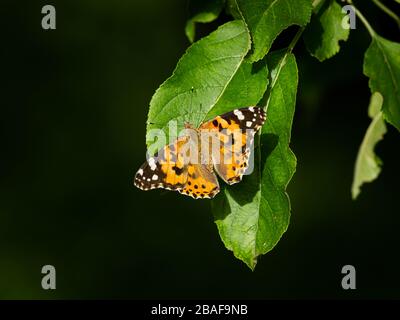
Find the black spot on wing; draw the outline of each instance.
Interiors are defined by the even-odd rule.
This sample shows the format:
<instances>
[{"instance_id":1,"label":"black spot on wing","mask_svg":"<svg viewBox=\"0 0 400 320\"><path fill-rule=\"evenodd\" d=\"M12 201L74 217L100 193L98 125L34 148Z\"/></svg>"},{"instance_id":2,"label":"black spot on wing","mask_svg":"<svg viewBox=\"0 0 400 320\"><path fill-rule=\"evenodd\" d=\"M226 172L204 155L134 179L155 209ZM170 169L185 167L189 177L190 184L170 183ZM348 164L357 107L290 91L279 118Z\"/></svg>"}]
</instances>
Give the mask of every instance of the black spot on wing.
<instances>
[{"instance_id":1,"label":"black spot on wing","mask_svg":"<svg viewBox=\"0 0 400 320\"><path fill-rule=\"evenodd\" d=\"M180 193L191 197L195 199L203 199L207 198L208 199L212 199L220 190L218 186L216 186L211 190L209 192L205 192L205 190L199 190L199 186L195 185L194 184L194 189L189 187L188 187L178 190ZM207 187L204 185L200 186L204 189Z\"/></svg>"},{"instance_id":2,"label":"black spot on wing","mask_svg":"<svg viewBox=\"0 0 400 320\"><path fill-rule=\"evenodd\" d=\"M173 166L172 169L176 174L177 175L181 175L184 169L182 166L182 168L176 167L178 166Z\"/></svg>"}]
</instances>

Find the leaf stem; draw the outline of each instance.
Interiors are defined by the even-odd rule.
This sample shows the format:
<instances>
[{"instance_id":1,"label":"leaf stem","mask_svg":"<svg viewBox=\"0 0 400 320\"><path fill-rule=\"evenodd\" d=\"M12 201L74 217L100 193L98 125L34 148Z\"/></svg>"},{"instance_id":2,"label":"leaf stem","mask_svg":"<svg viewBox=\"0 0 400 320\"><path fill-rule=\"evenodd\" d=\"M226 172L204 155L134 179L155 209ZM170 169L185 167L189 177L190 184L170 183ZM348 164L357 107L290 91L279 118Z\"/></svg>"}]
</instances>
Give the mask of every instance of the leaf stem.
<instances>
[{"instance_id":1,"label":"leaf stem","mask_svg":"<svg viewBox=\"0 0 400 320\"><path fill-rule=\"evenodd\" d=\"M377 6L383 11L387 14L397 23L399 28L400 28L400 17L395 14L392 10L387 7L381 2L378 0L372 0L376 6Z\"/></svg>"},{"instance_id":2,"label":"leaf stem","mask_svg":"<svg viewBox=\"0 0 400 320\"><path fill-rule=\"evenodd\" d=\"M272 75L271 73L271 77L272 81L269 85L269 89L268 90L269 92L267 100L263 109L267 112L270 101L271 96L270 93L274 87L279 76L281 70L284 65L285 65L287 57L293 50L298 41L301 37L301 36L305 29L305 27L301 27L297 32L287 48L286 51L285 55L282 57L280 63L279 61L279 66L277 70L276 74Z\"/></svg>"},{"instance_id":3,"label":"leaf stem","mask_svg":"<svg viewBox=\"0 0 400 320\"><path fill-rule=\"evenodd\" d=\"M347 2L348 3L353 6L354 9L356 14L362 22L370 34L372 38L376 37L376 33L369 23L367 19L364 16L354 5L352 1L353 0L346 0Z\"/></svg>"},{"instance_id":4,"label":"leaf stem","mask_svg":"<svg viewBox=\"0 0 400 320\"><path fill-rule=\"evenodd\" d=\"M282 58L279 64L279 67L277 73L273 78L272 76L272 81L270 85L269 86L269 92L271 92L275 85L277 79L282 68L286 62L286 57L287 59L288 54L292 53L293 50L295 46L301 37L305 29L305 25L299 28L299 29L292 40L287 48L285 55ZM313 8L316 8L322 0L314 0L312 4ZM264 110L267 111L269 104L270 100L270 96L269 94L265 105Z\"/></svg>"},{"instance_id":5,"label":"leaf stem","mask_svg":"<svg viewBox=\"0 0 400 320\"><path fill-rule=\"evenodd\" d=\"M296 34L290 43L287 49L288 53L291 53L293 49L297 43L305 29L305 27L301 27L297 32Z\"/></svg>"}]
</instances>

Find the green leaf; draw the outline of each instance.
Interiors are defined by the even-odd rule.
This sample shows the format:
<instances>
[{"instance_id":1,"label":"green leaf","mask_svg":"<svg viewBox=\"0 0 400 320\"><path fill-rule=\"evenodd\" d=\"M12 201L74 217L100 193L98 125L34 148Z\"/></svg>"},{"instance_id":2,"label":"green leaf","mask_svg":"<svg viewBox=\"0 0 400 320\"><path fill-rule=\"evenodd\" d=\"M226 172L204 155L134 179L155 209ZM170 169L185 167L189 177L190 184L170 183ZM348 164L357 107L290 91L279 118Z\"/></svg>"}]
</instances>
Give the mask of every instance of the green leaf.
<instances>
[{"instance_id":1,"label":"green leaf","mask_svg":"<svg viewBox=\"0 0 400 320\"><path fill-rule=\"evenodd\" d=\"M243 22L238 20L226 23L206 37L191 45L179 61L171 77L163 83L152 97L148 116L147 137L147 145L153 144L153 137L149 134L151 129L160 128L168 135L168 124L170 120L177 120L178 130L183 128L184 123L188 122L197 127L205 119L207 114L216 106L242 66L246 55L250 48L251 43L249 34ZM163 145L156 142L155 150ZM240 88L234 89L239 92Z\"/></svg>"},{"instance_id":2,"label":"green leaf","mask_svg":"<svg viewBox=\"0 0 400 320\"><path fill-rule=\"evenodd\" d=\"M314 9L314 14L311 19L310 23L307 27L304 33L304 41L309 52L320 61L322 61L331 57L340 51L339 40L347 41L350 30L342 27L342 20L344 16L342 12L342 7L334 0L327 0Z\"/></svg>"},{"instance_id":3,"label":"green leaf","mask_svg":"<svg viewBox=\"0 0 400 320\"><path fill-rule=\"evenodd\" d=\"M371 97L371 100L369 108L369 116L373 119L367 130L359 149L355 166L352 188L352 198L356 199L360 193L361 186L365 183L371 182L377 178L381 170L381 162L374 152L375 145L384 138L383 137L386 132L386 126L382 116L381 108L383 103L383 97L379 92L375 92Z\"/></svg>"},{"instance_id":4,"label":"green leaf","mask_svg":"<svg viewBox=\"0 0 400 320\"><path fill-rule=\"evenodd\" d=\"M251 61L257 61L263 58L268 52L274 40L283 30L292 25L297 25L304 26L309 22L312 10L312 0L255 0L251 1L247 0L235 0L237 9L249 28L253 43L253 51L250 57Z\"/></svg>"},{"instance_id":5,"label":"green leaf","mask_svg":"<svg viewBox=\"0 0 400 320\"><path fill-rule=\"evenodd\" d=\"M212 208L217 226L221 237L226 247L233 252L236 257L246 263L253 271L257 261L257 257L270 251L277 243L288 227L290 215L290 202L286 192L286 188L295 171L296 159L289 147L296 97L298 79L296 62L294 55L282 51L267 55L267 59L270 72L270 85L268 90L266 103L267 113L267 121L262 130L255 152L254 170L252 174L244 177L243 181L236 185L224 188L223 192L212 202Z\"/></svg>"},{"instance_id":6,"label":"green leaf","mask_svg":"<svg viewBox=\"0 0 400 320\"><path fill-rule=\"evenodd\" d=\"M208 120L238 107L253 106L259 102L263 96L267 88L268 80L268 70L265 59L254 64L244 61L226 88L223 94L218 101L208 113L204 120Z\"/></svg>"},{"instance_id":7,"label":"green leaf","mask_svg":"<svg viewBox=\"0 0 400 320\"><path fill-rule=\"evenodd\" d=\"M224 0L191 0L189 3L189 7L190 17L186 23L185 32L190 42L194 42L195 36L195 27L196 23L208 23L213 21L217 19L224 6Z\"/></svg>"},{"instance_id":8,"label":"green leaf","mask_svg":"<svg viewBox=\"0 0 400 320\"><path fill-rule=\"evenodd\" d=\"M380 92L384 98L383 103L382 110L385 120L400 130L400 43L396 43L388 40L376 34L373 34L372 42L365 54L364 61L364 74L370 78L369 85L371 92Z\"/></svg>"}]
</instances>

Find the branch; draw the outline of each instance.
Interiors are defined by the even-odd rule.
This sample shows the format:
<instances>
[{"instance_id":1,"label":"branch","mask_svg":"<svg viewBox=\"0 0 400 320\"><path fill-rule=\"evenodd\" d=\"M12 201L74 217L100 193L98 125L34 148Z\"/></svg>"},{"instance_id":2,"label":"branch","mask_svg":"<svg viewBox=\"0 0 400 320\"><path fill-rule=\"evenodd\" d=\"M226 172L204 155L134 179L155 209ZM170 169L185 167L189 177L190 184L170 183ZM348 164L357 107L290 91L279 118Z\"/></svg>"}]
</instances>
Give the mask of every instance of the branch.
<instances>
[{"instance_id":1,"label":"branch","mask_svg":"<svg viewBox=\"0 0 400 320\"><path fill-rule=\"evenodd\" d=\"M378 0L372 0L376 6L377 6L383 11L387 14L397 23L399 28L400 28L400 19L392 10L387 7L382 3Z\"/></svg>"}]
</instances>

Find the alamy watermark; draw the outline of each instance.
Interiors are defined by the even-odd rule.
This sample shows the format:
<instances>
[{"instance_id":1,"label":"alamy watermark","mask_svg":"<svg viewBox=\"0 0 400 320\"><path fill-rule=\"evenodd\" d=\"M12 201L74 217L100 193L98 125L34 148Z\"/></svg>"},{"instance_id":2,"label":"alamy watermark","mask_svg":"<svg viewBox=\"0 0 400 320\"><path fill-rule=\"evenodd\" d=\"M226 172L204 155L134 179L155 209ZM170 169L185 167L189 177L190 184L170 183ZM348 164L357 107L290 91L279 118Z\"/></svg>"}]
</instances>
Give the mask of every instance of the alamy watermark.
<instances>
[{"instance_id":1,"label":"alamy watermark","mask_svg":"<svg viewBox=\"0 0 400 320\"><path fill-rule=\"evenodd\" d=\"M44 14L41 21L41 25L44 30L55 30L56 28L56 10L54 6L52 5L46 5L42 7L41 13Z\"/></svg>"},{"instance_id":2,"label":"alamy watermark","mask_svg":"<svg viewBox=\"0 0 400 320\"><path fill-rule=\"evenodd\" d=\"M254 164L253 155L255 130L253 129L241 129L236 125L227 123L226 128L217 127L209 129L198 129L194 128L189 124L185 124L185 128L178 133L177 121L173 120L168 123L168 136L164 130L158 129L153 129L149 130L146 140L151 143L146 154L147 160L149 164L160 162L179 162L185 165L189 163L196 164L209 165L209 163L231 165L238 164L243 162L243 156L248 157L247 168L245 174L251 174Z\"/></svg>"},{"instance_id":3,"label":"alamy watermark","mask_svg":"<svg viewBox=\"0 0 400 320\"><path fill-rule=\"evenodd\" d=\"M355 8L351 5L346 5L342 7L342 13L346 14L345 15L342 20L341 24L343 29L355 29L356 27L356 15Z\"/></svg>"},{"instance_id":4,"label":"alamy watermark","mask_svg":"<svg viewBox=\"0 0 400 320\"><path fill-rule=\"evenodd\" d=\"M346 265L342 267L341 273L345 275L342 279L341 284L341 285L344 290L353 289L353 290L356 289L356 270L354 266L350 265Z\"/></svg>"},{"instance_id":5,"label":"alamy watermark","mask_svg":"<svg viewBox=\"0 0 400 320\"><path fill-rule=\"evenodd\" d=\"M52 289L52 290L56 289L56 270L54 266L52 265L44 265L41 270L41 273L45 275L42 278L41 285L44 290L47 290Z\"/></svg>"}]
</instances>

